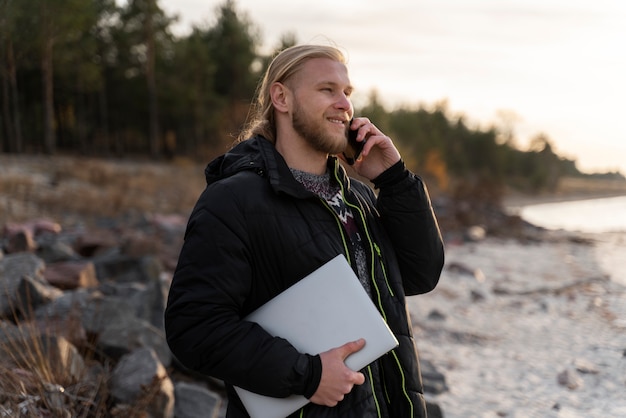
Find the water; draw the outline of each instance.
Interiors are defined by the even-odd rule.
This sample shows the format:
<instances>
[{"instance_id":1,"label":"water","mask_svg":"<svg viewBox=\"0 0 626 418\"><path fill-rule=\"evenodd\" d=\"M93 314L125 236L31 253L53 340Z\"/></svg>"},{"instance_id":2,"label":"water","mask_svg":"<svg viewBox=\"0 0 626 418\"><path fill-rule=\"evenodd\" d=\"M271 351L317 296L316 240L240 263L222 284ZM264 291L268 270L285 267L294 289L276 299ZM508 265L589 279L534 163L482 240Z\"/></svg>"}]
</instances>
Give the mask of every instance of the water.
<instances>
[{"instance_id":1,"label":"water","mask_svg":"<svg viewBox=\"0 0 626 418\"><path fill-rule=\"evenodd\" d=\"M524 219L536 225L555 230L560 229L588 234L592 234L595 244L594 249L597 261L602 270L611 277L611 279L626 286L626 196L565 202L530 205L520 208L518 213Z\"/></svg>"},{"instance_id":2,"label":"water","mask_svg":"<svg viewBox=\"0 0 626 418\"><path fill-rule=\"evenodd\" d=\"M571 231L597 233L612 232L626 232L626 195L617 197L553 203L539 204L522 207L519 213L522 218L536 225L551 229L562 229Z\"/></svg>"}]
</instances>

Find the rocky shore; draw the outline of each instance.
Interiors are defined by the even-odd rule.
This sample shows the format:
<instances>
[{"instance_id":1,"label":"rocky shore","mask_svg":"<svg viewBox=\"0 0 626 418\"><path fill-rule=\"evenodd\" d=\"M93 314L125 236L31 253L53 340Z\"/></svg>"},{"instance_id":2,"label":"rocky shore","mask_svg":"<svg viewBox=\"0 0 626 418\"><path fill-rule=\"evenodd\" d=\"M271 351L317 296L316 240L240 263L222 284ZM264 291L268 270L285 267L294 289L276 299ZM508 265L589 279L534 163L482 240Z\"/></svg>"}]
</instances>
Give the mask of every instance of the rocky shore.
<instances>
[{"instance_id":1,"label":"rocky shore","mask_svg":"<svg viewBox=\"0 0 626 418\"><path fill-rule=\"evenodd\" d=\"M224 417L225 407L222 383L186 371L171 357L163 336L162 314L172 272L176 264L188 213L202 187L201 168L182 162L169 164L81 161L71 158L11 158L0 155L0 398L0 417L115 417L124 416L179 417ZM440 198L434 200L446 243L446 264L438 287L429 294L409 298L409 307L419 348L431 418L504 417L592 418L626 416L626 273L605 260L607 245L619 256L626 248L626 236L575 235L543 231L490 206L455 204Z\"/></svg>"},{"instance_id":2,"label":"rocky shore","mask_svg":"<svg viewBox=\"0 0 626 418\"><path fill-rule=\"evenodd\" d=\"M153 417L224 417L225 403L222 383L185 370L173 360L164 339L162 313L169 284L187 220L179 216L154 216L131 228L111 224L104 228L64 228L56 222L44 219L7 224L1 237L0 290L0 416L116 416L146 413ZM429 294L409 298L409 307L421 356L425 387L432 417L626 417L626 328L625 289L596 262L594 236L545 233L542 240L522 241L517 239L488 237L480 240L451 240L447 245L447 261L439 286Z\"/></svg>"}]
</instances>

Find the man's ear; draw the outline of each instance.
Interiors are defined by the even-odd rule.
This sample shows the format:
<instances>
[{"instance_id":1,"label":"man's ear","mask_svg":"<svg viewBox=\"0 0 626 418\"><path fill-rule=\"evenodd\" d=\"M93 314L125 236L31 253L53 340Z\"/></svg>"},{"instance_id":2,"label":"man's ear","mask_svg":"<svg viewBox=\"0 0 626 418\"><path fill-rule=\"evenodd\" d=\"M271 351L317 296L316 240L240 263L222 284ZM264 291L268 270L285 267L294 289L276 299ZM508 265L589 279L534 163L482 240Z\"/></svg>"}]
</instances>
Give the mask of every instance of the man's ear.
<instances>
[{"instance_id":1,"label":"man's ear","mask_svg":"<svg viewBox=\"0 0 626 418\"><path fill-rule=\"evenodd\" d=\"M291 92L285 85L279 82L276 82L271 85L270 90L270 95L272 102L273 107L278 111L284 113L289 111L289 107Z\"/></svg>"}]
</instances>

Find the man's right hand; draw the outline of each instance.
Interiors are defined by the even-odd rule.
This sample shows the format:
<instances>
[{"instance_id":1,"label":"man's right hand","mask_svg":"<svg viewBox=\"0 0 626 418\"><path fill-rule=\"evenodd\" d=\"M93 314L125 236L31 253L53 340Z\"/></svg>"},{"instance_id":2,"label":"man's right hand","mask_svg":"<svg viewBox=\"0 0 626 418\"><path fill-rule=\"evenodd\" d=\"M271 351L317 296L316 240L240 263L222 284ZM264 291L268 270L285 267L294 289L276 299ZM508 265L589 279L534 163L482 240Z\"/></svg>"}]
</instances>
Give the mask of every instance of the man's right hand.
<instances>
[{"instance_id":1,"label":"man's right hand","mask_svg":"<svg viewBox=\"0 0 626 418\"><path fill-rule=\"evenodd\" d=\"M349 355L358 351L364 347L365 343L365 339L360 339L356 341L349 342L343 345L320 354L322 365L322 373L320 383L317 390L309 400L316 404L332 407L336 406L352 389L354 385L360 385L364 383L365 379L364 375L360 372L356 372L347 367L344 362Z\"/></svg>"}]
</instances>

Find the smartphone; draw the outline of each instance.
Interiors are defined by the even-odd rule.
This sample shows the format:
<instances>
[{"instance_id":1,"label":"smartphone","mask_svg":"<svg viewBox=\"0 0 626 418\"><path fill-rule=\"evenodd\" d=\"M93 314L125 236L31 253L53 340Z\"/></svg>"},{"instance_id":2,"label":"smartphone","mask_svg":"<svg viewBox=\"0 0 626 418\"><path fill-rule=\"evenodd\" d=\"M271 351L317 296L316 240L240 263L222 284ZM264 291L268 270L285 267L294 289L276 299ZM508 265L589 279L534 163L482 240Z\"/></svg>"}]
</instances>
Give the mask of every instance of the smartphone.
<instances>
[{"instance_id":1,"label":"smartphone","mask_svg":"<svg viewBox=\"0 0 626 418\"><path fill-rule=\"evenodd\" d=\"M343 155L349 165L353 165L356 162L360 155L365 143L365 140L359 142L356 140L358 129L354 130L350 129L352 123L352 119L348 125L346 132L348 143L346 148L343 153Z\"/></svg>"}]
</instances>

